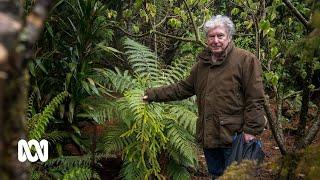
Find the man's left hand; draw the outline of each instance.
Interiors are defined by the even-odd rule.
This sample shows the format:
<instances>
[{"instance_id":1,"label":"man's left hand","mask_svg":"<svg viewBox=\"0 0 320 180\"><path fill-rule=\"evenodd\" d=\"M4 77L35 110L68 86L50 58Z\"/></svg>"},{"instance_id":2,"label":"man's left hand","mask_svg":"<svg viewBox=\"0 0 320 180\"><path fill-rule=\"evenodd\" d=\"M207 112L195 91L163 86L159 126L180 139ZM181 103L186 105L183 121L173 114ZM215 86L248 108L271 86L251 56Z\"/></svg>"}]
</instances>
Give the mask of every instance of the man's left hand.
<instances>
[{"instance_id":1,"label":"man's left hand","mask_svg":"<svg viewBox=\"0 0 320 180\"><path fill-rule=\"evenodd\" d=\"M253 135L244 133L244 138L246 143L247 143L251 140L255 139L256 137Z\"/></svg>"}]
</instances>

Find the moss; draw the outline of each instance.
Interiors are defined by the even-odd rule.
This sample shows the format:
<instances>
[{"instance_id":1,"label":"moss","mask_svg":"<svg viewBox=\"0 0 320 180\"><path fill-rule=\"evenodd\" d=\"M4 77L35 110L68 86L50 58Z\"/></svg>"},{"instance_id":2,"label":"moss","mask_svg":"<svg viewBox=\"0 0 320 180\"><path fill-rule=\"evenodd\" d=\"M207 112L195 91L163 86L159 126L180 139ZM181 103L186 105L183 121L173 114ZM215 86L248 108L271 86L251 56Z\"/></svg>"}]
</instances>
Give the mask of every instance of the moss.
<instances>
[{"instance_id":1,"label":"moss","mask_svg":"<svg viewBox=\"0 0 320 180\"><path fill-rule=\"evenodd\" d=\"M254 172L254 171L256 167L256 163L255 161L245 160L243 162L238 165L234 162L232 165L227 168L225 172L221 178L218 179L223 180L247 180L252 179L254 178L252 172Z\"/></svg>"},{"instance_id":2,"label":"moss","mask_svg":"<svg viewBox=\"0 0 320 180\"><path fill-rule=\"evenodd\" d=\"M307 148L306 149L298 164L297 168L295 173L297 177L303 177L307 179L320 179L320 144L316 145L314 145Z\"/></svg>"}]
</instances>

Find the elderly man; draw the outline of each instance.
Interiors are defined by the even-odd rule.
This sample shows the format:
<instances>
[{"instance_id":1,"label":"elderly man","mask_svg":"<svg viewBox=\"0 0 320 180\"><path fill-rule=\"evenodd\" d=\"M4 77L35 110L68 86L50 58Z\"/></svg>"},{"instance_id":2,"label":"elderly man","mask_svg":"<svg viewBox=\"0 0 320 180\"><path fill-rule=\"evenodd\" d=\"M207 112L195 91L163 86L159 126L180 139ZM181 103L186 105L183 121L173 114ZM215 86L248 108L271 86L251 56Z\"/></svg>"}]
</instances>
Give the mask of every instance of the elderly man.
<instances>
[{"instance_id":1,"label":"elderly man","mask_svg":"<svg viewBox=\"0 0 320 180\"><path fill-rule=\"evenodd\" d=\"M232 139L235 134L243 131L245 140L247 142L253 139L263 131L266 121L263 108L264 98L264 94L261 73L261 66L259 60L251 53L245 50L235 47L232 38L235 31L233 22L226 16L217 15L212 17L205 25L207 48L199 54L197 63L193 66L190 74L186 79L171 85L147 90L143 100L150 102L160 102L184 99L193 95L197 95L197 101L199 117L197 124L197 140L203 147L204 153L209 171L214 177L221 176L226 167L227 160L231 153Z\"/></svg>"}]
</instances>

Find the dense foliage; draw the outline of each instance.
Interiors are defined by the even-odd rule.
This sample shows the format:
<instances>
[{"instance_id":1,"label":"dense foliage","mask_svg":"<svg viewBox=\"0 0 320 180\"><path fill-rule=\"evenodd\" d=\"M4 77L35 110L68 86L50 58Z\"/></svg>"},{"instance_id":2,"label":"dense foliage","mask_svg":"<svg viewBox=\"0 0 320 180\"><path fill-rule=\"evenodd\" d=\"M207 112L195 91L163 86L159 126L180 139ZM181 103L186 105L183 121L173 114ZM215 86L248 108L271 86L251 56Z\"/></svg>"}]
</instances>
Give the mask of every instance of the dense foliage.
<instances>
[{"instance_id":1,"label":"dense foliage","mask_svg":"<svg viewBox=\"0 0 320 180\"><path fill-rule=\"evenodd\" d=\"M276 107L274 125L284 152L290 151L286 148L282 127L298 118L300 124L292 130L302 132L297 139L300 149L310 144L310 136L315 135L306 132L306 127L316 128L319 124L319 96L309 97L314 93L319 92L320 83L319 76L320 64L319 60L320 44L319 2L310 0L306 1L294 0L290 2L305 17L311 17L307 25L299 21L283 1L253 0L216 1L204 0L127 1L75 0L58 0L52 8L42 36L34 50L34 55L29 64L30 86L27 116L28 134L29 139L47 139L50 143L50 160L42 164L32 164L33 171L32 179L40 179L47 177L57 179L99 179L98 170L103 160L112 157L120 157L122 161L121 177L125 179L142 179L157 178L190 179L190 169L198 169L197 155L198 147L194 138L197 115L194 98L176 102L147 104L141 100L146 88L170 84L179 81L187 76L197 54L205 45L205 38L201 28L204 22L214 14L229 14L235 22L237 32L234 37L235 45L249 50L256 54L263 65L263 75L266 92L270 100ZM26 12L31 5L27 3ZM98 132L98 127L103 133ZM313 113L307 113L311 109Z\"/></svg>"}]
</instances>

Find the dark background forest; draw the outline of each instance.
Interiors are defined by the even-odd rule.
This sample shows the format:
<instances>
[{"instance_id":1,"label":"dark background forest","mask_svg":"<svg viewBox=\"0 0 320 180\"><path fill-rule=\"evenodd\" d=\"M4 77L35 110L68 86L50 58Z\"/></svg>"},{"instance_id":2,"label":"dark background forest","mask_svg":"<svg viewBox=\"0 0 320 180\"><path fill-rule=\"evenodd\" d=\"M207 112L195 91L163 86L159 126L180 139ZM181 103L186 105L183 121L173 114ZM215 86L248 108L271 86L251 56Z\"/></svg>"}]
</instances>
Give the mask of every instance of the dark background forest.
<instances>
[{"instance_id":1,"label":"dark background forest","mask_svg":"<svg viewBox=\"0 0 320 180\"><path fill-rule=\"evenodd\" d=\"M264 106L269 123L262 141L273 143L273 151L277 151L272 160L259 166L251 162L245 162L238 166L231 166L221 179L319 179L320 163L319 151L320 103L320 2L316 0L167 0L160 1L142 0L53 0L23 0L19 1L3 0L0 4L0 179L182 179L210 178L204 169L201 158L201 149L194 139L197 114L195 96L179 102L155 103L149 104L142 101L142 96L147 88L170 84L185 78L189 73L191 66L195 63L197 54L206 46L203 25L213 15L222 14L230 16L236 25L236 33L233 40L237 46L248 50L255 54L262 64L266 102ZM19 139L49 140L49 160L45 162L22 163L17 160L17 143Z\"/></svg>"}]
</instances>

